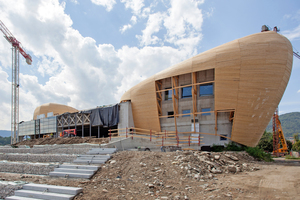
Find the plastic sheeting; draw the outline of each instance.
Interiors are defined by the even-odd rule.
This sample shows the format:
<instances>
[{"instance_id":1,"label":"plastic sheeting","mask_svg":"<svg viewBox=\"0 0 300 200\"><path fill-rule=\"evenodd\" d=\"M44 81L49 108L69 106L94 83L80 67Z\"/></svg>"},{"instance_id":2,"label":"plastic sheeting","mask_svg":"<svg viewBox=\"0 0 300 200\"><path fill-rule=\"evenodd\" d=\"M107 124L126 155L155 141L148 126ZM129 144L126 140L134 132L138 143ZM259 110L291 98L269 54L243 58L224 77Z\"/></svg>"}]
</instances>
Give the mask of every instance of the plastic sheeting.
<instances>
[{"instance_id":1,"label":"plastic sheeting","mask_svg":"<svg viewBox=\"0 0 300 200\"><path fill-rule=\"evenodd\" d=\"M99 108L98 108L91 110L91 113L90 118L91 122L90 122L92 126L97 126L110 127L118 125L119 119L119 105L117 104L111 107Z\"/></svg>"}]
</instances>

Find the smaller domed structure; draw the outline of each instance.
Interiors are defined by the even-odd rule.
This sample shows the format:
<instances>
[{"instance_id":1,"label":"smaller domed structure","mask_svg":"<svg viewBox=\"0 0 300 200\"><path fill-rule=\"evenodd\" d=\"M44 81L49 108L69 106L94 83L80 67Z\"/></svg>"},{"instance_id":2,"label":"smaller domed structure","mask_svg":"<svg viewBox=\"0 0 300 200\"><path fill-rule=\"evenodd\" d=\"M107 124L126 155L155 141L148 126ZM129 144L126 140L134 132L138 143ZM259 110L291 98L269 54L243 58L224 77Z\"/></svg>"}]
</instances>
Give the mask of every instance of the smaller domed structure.
<instances>
[{"instance_id":1,"label":"smaller domed structure","mask_svg":"<svg viewBox=\"0 0 300 200\"><path fill-rule=\"evenodd\" d=\"M72 113L74 112L78 112L78 110L69 106L55 103L46 103L36 108L34 112L33 119L34 120L38 119L39 118L43 118L58 115L68 112ZM39 116L44 116L42 117L37 117Z\"/></svg>"}]
</instances>

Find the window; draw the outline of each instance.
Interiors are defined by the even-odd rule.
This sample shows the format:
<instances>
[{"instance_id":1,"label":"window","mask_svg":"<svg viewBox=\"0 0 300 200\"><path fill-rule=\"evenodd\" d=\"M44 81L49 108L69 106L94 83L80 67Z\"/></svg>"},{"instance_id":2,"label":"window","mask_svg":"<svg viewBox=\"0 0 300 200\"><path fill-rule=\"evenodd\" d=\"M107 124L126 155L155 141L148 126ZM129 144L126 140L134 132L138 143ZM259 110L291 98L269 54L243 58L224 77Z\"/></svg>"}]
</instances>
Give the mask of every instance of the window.
<instances>
[{"instance_id":1,"label":"window","mask_svg":"<svg viewBox=\"0 0 300 200\"><path fill-rule=\"evenodd\" d=\"M171 115L174 115L174 111L169 111L167 115L168 115L168 118L173 118L175 117Z\"/></svg>"},{"instance_id":2,"label":"window","mask_svg":"<svg viewBox=\"0 0 300 200\"><path fill-rule=\"evenodd\" d=\"M172 100L172 92L171 88L165 88L167 89L171 89L166 91L165 92L165 100Z\"/></svg>"},{"instance_id":3,"label":"window","mask_svg":"<svg viewBox=\"0 0 300 200\"><path fill-rule=\"evenodd\" d=\"M190 112L189 108L188 110L182 110L182 114L189 114ZM191 115L184 115L181 117L189 117Z\"/></svg>"},{"instance_id":4,"label":"window","mask_svg":"<svg viewBox=\"0 0 300 200\"><path fill-rule=\"evenodd\" d=\"M223 136L226 136L224 137L222 137L220 136L220 141L227 141L227 138L224 138L227 137L228 136L224 134L220 134Z\"/></svg>"},{"instance_id":5,"label":"window","mask_svg":"<svg viewBox=\"0 0 300 200\"><path fill-rule=\"evenodd\" d=\"M212 83L208 84L200 85L200 96L208 96L213 95L213 84Z\"/></svg>"},{"instance_id":6,"label":"window","mask_svg":"<svg viewBox=\"0 0 300 200\"><path fill-rule=\"evenodd\" d=\"M182 88L181 93L181 98L188 98L192 97L192 87L190 86L191 87L186 87Z\"/></svg>"},{"instance_id":7,"label":"window","mask_svg":"<svg viewBox=\"0 0 300 200\"><path fill-rule=\"evenodd\" d=\"M212 110L209 108L203 108L202 107L201 112L208 112ZM210 113L203 113L202 116L206 116L210 115Z\"/></svg>"}]
</instances>

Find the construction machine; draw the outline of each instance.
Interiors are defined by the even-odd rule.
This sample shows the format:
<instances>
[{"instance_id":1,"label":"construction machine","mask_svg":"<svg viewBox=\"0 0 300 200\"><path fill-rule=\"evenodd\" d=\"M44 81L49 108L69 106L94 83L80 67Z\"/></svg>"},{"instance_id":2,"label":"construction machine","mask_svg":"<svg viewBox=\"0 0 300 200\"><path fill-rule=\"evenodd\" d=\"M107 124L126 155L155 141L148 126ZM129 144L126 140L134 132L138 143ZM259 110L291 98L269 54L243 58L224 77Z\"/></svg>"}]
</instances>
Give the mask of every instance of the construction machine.
<instances>
[{"instance_id":1,"label":"construction machine","mask_svg":"<svg viewBox=\"0 0 300 200\"><path fill-rule=\"evenodd\" d=\"M77 132L76 129L67 129L69 130L64 130L60 133L60 137L76 137L77 136Z\"/></svg>"},{"instance_id":2,"label":"construction machine","mask_svg":"<svg viewBox=\"0 0 300 200\"><path fill-rule=\"evenodd\" d=\"M273 155L280 156L280 155L284 155L288 153L288 149L287 145L283 132L280 120L279 121L278 110L277 108L273 116ZM280 148L280 144L279 140L280 138L282 148Z\"/></svg>"}]
</instances>

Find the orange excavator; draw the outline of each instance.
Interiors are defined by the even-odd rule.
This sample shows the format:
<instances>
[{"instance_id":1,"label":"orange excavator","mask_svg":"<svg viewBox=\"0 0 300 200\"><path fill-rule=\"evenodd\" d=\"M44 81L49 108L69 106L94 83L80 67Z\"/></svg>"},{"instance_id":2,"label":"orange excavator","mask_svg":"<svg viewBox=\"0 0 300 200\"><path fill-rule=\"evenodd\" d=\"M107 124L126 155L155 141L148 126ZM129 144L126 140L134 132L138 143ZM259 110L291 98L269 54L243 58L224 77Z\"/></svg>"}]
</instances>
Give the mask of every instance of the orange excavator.
<instances>
[{"instance_id":1,"label":"orange excavator","mask_svg":"<svg viewBox=\"0 0 300 200\"><path fill-rule=\"evenodd\" d=\"M279 119L278 113L278 109L277 108L273 116L273 155L274 155L278 156L283 154L284 155L288 153L288 149L287 145L282 129L281 123ZM279 138L281 142L281 146L279 140ZM282 147L282 148L279 147L283 146Z\"/></svg>"},{"instance_id":2,"label":"orange excavator","mask_svg":"<svg viewBox=\"0 0 300 200\"><path fill-rule=\"evenodd\" d=\"M60 137L76 137L77 135L76 129L67 129L69 130L64 130L60 133Z\"/></svg>"}]
</instances>

